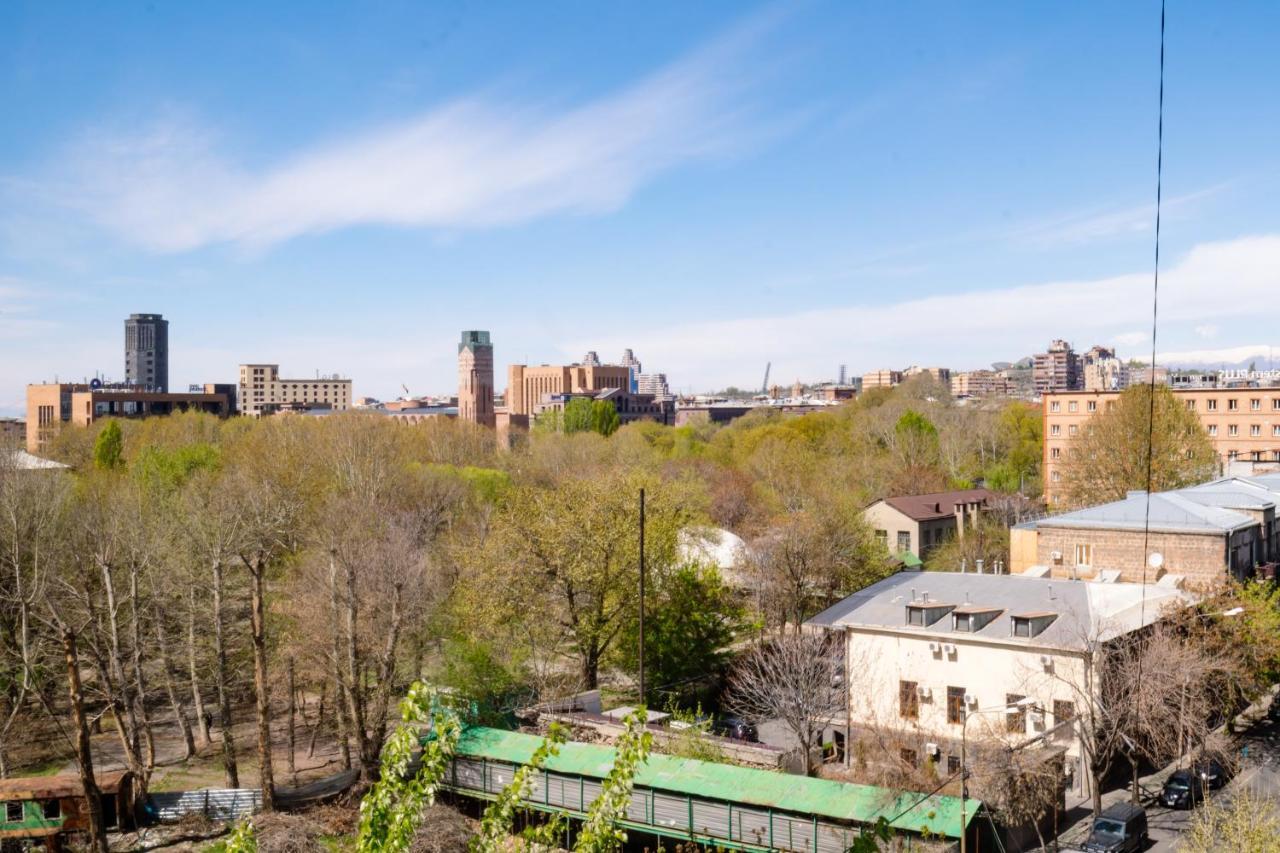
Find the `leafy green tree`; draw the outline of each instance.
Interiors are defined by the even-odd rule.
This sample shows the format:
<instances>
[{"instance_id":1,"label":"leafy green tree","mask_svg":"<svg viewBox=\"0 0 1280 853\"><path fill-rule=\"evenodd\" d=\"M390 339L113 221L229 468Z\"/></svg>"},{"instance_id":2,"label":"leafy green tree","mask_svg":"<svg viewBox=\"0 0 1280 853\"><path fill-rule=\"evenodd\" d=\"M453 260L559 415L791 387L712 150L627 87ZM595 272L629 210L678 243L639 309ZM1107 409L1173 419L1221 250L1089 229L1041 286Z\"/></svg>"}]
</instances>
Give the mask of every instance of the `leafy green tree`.
<instances>
[{"instance_id":1,"label":"leafy green tree","mask_svg":"<svg viewBox=\"0 0 1280 853\"><path fill-rule=\"evenodd\" d=\"M420 682L415 682L401 704L402 722L387 740L382 754L380 775L361 801L356 853L402 853L409 849L422 817L423 810L434 802L436 793L449 768L461 731L457 715L440 707L436 691ZM421 743L421 753L418 772L410 777L408 769ZM431 725L430 737L422 744L420 738L420 726L429 721Z\"/></svg>"},{"instance_id":2,"label":"leafy green tree","mask_svg":"<svg viewBox=\"0 0 1280 853\"><path fill-rule=\"evenodd\" d=\"M236 824L228 838L224 848L224 853L257 853L258 847L255 829L251 818L245 818Z\"/></svg>"},{"instance_id":3,"label":"leafy green tree","mask_svg":"<svg viewBox=\"0 0 1280 853\"><path fill-rule=\"evenodd\" d=\"M731 657L729 649L736 638L751 627L746 608L724 583L717 569L689 563L652 579L653 594L646 596L645 645L646 683L652 693L665 686L673 688L668 692L679 693L679 687L705 676L711 676L723 670ZM628 624L619 648L619 663L625 671L634 672L638 669L638 622L633 620Z\"/></svg>"},{"instance_id":4,"label":"leafy green tree","mask_svg":"<svg viewBox=\"0 0 1280 853\"><path fill-rule=\"evenodd\" d=\"M1188 853L1213 853L1227 849L1241 853L1275 853L1280 850L1280 813L1274 799L1260 795L1247 788L1238 792L1224 802L1224 798L1216 797L1196 809L1179 848Z\"/></svg>"},{"instance_id":5,"label":"leafy green tree","mask_svg":"<svg viewBox=\"0 0 1280 853\"><path fill-rule=\"evenodd\" d=\"M123 466L123 435L119 424L116 420L110 419L98 435L94 445L93 456L95 467L101 470L112 470Z\"/></svg>"},{"instance_id":6,"label":"leafy green tree","mask_svg":"<svg viewBox=\"0 0 1280 853\"><path fill-rule=\"evenodd\" d=\"M614 405L608 401L599 400L592 402L591 417L591 429L603 436L609 437L620 427L620 417Z\"/></svg>"},{"instance_id":7,"label":"leafy green tree","mask_svg":"<svg viewBox=\"0 0 1280 853\"><path fill-rule=\"evenodd\" d=\"M1123 499L1129 490L1148 489L1148 455L1150 459L1150 487L1153 492L1185 487L1211 478L1216 471L1217 456L1200 419L1165 385L1152 386L1139 384L1125 390L1110 409L1096 414L1085 422L1079 434L1068 442L1067 457L1063 466L1063 502L1069 506L1085 506Z\"/></svg>"},{"instance_id":8,"label":"leafy green tree","mask_svg":"<svg viewBox=\"0 0 1280 853\"><path fill-rule=\"evenodd\" d=\"M562 428L565 433L572 433L593 430L593 417L594 401L586 397L573 397L564 406L562 417Z\"/></svg>"},{"instance_id":9,"label":"leafy green tree","mask_svg":"<svg viewBox=\"0 0 1280 853\"><path fill-rule=\"evenodd\" d=\"M1043 418L1038 408L1021 402L1010 402L1000 413L998 421L998 436L1004 458L1001 464L1006 470L995 475L1002 478L997 486L989 486L1002 491L1015 491L1029 483L1038 486L1038 478L1043 455ZM1018 485L1010 488L1016 478Z\"/></svg>"}]
</instances>

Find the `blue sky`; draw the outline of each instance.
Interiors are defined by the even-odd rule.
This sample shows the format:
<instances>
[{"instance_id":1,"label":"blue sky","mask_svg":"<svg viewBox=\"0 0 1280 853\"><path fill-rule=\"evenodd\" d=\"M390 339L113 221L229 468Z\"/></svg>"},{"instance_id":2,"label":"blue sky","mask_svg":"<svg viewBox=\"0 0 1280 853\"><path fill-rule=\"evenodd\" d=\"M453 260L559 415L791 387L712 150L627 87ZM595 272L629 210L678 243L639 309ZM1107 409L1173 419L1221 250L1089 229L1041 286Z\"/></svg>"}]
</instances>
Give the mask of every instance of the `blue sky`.
<instances>
[{"instance_id":1,"label":"blue sky","mask_svg":"<svg viewBox=\"0 0 1280 853\"><path fill-rule=\"evenodd\" d=\"M1032 353L1054 336L1140 355L1149 345L1159 3L470 4L9 3L0 9L0 403L0 411L17 411L27 382L122 372L122 319L131 312L161 312L171 319L171 385L231 380L240 361L278 361L287 375L345 372L361 396L450 391L459 329L490 329L498 362L571 360L591 348L614 360L626 345L680 390L756 384L769 360L779 382L919 363L971 368ZM1280 343L1273 314L1280 289L1280 110L1276 109L1280 7L1272 3L1209 4L1170 0L1167 42L1164 267L1160 352L1222 360Z\"/></svg>"}]
</instances>

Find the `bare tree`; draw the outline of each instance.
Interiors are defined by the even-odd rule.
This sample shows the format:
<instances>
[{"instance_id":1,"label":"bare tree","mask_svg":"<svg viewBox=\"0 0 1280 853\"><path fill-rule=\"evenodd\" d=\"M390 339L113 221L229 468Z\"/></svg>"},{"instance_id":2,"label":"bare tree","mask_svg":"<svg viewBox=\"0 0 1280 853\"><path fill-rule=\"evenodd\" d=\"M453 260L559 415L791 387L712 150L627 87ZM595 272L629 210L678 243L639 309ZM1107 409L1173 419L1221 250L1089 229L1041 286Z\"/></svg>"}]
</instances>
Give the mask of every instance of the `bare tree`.
<instances>
[{"instance_id":1,"label":"bare tree","mask_svg":"<svg viewBox=\"0 0 1280 853\"><path fill-rule=\"evenodd\" d=\"M755 648L738 661L731 673L727 697L729 706L744 717L758 723L780 719L796 738L803 750L806 773L812 772L812 751L819 744L822 733L834 717L842 713L845 699L839 676L842 670L840 644L832 641L823 633L802 633L781 636Z\"/></svg>"}]
</instances>

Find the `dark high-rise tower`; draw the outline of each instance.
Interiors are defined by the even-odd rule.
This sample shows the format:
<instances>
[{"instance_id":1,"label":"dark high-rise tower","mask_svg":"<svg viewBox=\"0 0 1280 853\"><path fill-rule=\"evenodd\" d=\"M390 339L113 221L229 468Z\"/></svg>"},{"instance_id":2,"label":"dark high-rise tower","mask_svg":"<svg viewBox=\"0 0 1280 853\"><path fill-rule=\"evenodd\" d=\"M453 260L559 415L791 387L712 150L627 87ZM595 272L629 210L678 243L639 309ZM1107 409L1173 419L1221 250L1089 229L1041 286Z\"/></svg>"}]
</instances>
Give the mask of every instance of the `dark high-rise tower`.
<instances>
[{"instance_id":1,"label":"dark high-rise tower","mask_svg":"<svg viewBox=\"0 0 1280 853\"><path fill-rule=\"evenodd\" d=\"M159 314L132 314L125 322L125 380L128 384L141 386L164 392L169 391L168 372L168 322Z\"/></svg>"}]
</instances>

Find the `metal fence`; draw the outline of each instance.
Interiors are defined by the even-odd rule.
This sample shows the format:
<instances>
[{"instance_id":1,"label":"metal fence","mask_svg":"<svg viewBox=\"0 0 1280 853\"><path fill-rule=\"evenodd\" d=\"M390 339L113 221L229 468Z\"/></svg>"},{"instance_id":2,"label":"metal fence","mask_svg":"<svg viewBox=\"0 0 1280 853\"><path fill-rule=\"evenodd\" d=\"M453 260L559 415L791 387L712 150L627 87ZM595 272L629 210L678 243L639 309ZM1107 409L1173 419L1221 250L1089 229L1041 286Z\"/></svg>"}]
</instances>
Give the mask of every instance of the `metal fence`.
<instances>
[{"instance_id":1,"label":"metal fence","mask_svg":"<svg viewBox=\"0 0 1280 853\"><path fill-rule=\"evenodd\" d=\"M261 789L209 789L192 791L151 793L150 798L157 811L158 819L162 822L175 822L189 814L202 814L211 820L224 821L235 821L252 814L262 808L262 794Z\"/></svg>"}]
</instances>

